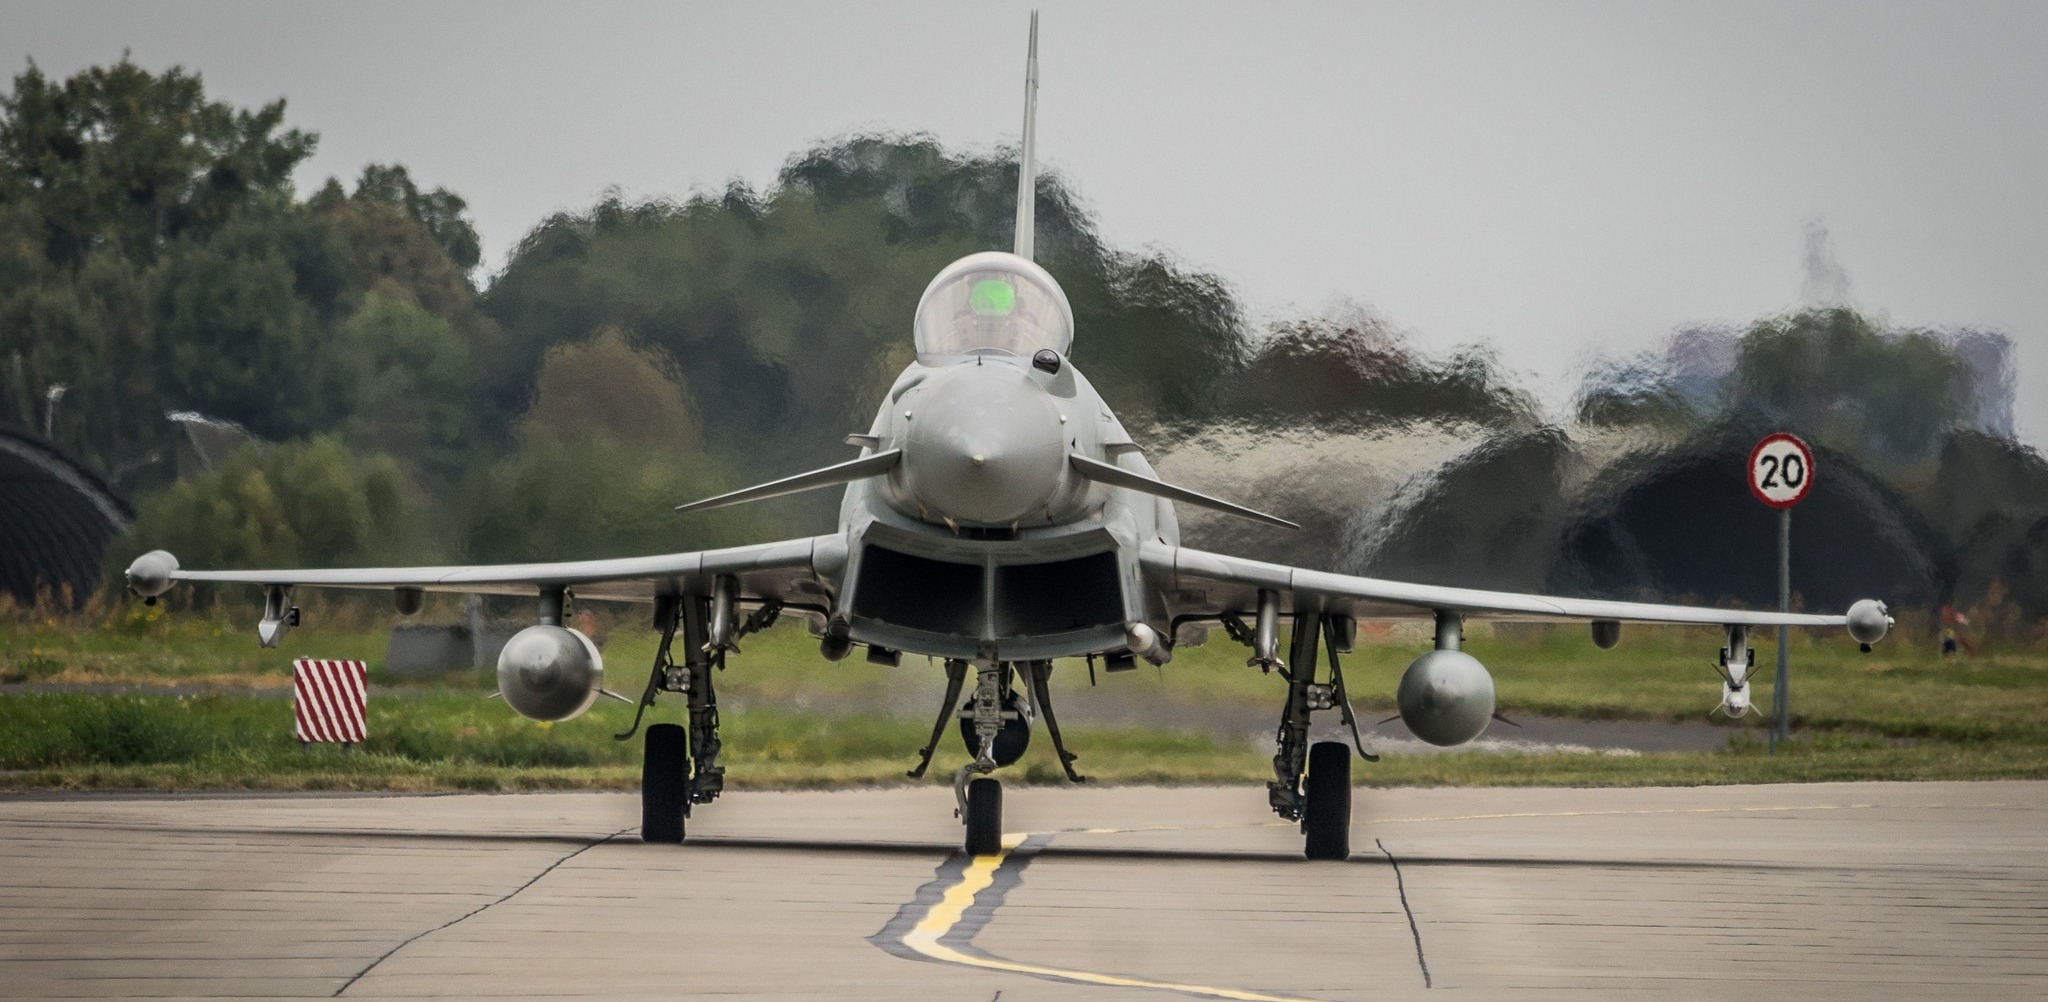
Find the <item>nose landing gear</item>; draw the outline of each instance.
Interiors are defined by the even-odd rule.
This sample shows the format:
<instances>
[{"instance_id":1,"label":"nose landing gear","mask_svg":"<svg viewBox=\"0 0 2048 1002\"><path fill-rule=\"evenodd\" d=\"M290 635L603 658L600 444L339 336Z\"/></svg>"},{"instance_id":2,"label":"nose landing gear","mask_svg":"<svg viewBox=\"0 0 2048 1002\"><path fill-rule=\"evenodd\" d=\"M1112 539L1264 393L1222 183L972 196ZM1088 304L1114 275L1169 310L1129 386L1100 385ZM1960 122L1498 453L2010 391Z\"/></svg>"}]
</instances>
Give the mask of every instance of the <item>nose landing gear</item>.
<instances>
[{"instance_id":1,"label":"nose landing gear","mask_svg":"<svg viewBox=\"0 0 2048 1002\"><path fill-rule=\"evenodd\" d=\"M988 776L997 766L1014 762L1028 744L1029 722L1020 711L1004 709L1016 705L1015 693L1011 690L1012 670L1008 664L984 662L977 666L978 686L966 705L961 708L962 734L975 758L957 772L954 783L958 806L956 811L966 827L965 850L971 857L1000 853L1002 800L1000 781ZM1002 750L1008 761L999 760L997 745L1007 731L1021 731L1021 740L1013 736Z\"/></svg>"},{"instance_id":2,"label":"nose landing gear","mask_svg":"<svg viewBox=\"0 0 2048 1002\"><path fill-rule=\"evenodd\" d=\"M990 775L995 769L1015 763L1028 748L1032 719L1042 714L1067 778L1076 783L1086 780L1072 768L1077 756L1067 750L1052 710L1047 680L1053 667L1049 660L1010 663L989 661L975 663L977 686L963 703L960 698L970 662L951 659L945 663L948 685L928 743L920 752L919 763L907 774L912 778L922 777L929 767L949 717L958 717L961 736L972 759L955 774L956 813L966 827L964 848L971 856L1000 853L1002 834L1002 791L1000 781ZM1020 672L1026 685L1018 686Z\"/></svg>"}]
</instances>

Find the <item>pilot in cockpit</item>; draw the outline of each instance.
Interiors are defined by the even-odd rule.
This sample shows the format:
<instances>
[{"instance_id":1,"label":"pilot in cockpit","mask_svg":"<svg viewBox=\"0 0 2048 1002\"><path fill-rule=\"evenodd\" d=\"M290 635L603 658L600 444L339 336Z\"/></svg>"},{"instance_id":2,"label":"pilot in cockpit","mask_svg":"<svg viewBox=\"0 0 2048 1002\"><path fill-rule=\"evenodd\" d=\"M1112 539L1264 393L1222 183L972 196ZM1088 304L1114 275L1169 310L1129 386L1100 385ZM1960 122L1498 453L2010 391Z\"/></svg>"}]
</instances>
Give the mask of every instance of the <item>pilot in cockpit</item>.
<instances>
[{"instance_id":1,"label":"pilot in cockpit","mask_svg":"<svg viewBox=\"0 0 2048 1002\"><path fill-rule=\"evenodd\" d=\"M915 335L918 355L934 359L981 354L998 354L1028 359L1046 347L1065 354L1072 340L1065 315L1052 293L1024 274L1000 270L976 270L957 275L928 295L917 319Z\"/></svg>"}]
</instances>

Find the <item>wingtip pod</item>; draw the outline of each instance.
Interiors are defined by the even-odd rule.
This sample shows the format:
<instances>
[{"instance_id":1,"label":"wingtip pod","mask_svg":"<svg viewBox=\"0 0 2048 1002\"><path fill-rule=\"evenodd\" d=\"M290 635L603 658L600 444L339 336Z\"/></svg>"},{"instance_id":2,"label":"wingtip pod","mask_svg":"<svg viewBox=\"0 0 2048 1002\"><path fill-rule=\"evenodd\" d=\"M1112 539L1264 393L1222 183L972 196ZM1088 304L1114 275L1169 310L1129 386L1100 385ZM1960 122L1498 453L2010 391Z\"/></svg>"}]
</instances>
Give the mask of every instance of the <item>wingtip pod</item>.
<instances>
[{"instance_id":1,"label":"wingtip pod","mask_svg":"<svg viewBox=\"0 0 2048 1002\"><path fill-rule=\"evenodd\" d=\"M173 576L179 568L178 560L169 552L160 549L150 551L136 558L126 571L127 585L132 592L147 599L155 599L168 591L173 582Z\"/></svg>"},{"instance_id":2,"label":"wingtip pod","mask_svg":"<svg viewBox=\"0 0 2048 1002\"><path fill-rule=\"evenodd\" d=\"M1876 643L1886 635L1894 622L1883 602L1872 599L1865 599L1852 604L1847 613L1847 629L1854 640L1866 646Z\"/></svg>"}]
</instances>

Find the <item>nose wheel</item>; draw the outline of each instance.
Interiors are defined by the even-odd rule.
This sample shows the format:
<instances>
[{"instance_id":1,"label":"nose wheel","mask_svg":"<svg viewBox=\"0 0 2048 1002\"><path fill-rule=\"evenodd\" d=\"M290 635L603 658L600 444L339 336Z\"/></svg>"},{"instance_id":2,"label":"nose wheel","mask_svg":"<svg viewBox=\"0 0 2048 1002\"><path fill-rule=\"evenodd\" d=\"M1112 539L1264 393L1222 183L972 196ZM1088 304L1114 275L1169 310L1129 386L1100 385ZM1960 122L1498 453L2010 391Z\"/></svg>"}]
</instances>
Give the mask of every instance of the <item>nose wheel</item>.
<instances>
[{"instance_id":1,"label":"nose wheel","mask_svg":"<svg viewBox=\"0 0 2048 1002\"><path fill-rule=\"evenodd\" d=\"M1010 663L949 660L945 663L947 687L927 745L921 750L918 765L907 773L912 779L924 776L949 721L956 717L971 760L955 774L952 785L956 800L956 814L965 824L964 850L971 856L997 855L1002 851L1002 788L998 780L986 774L1016 761L1027 748L1032 720L1042 715L1068 780L1078 783L1085 780L1072 766L1077 757L1066 748L1053 713L1047 681L1053 666L1050 660ZM973 694L963 703L959 700L971 665L978 681ZM1013 688L1021 671L1026 689Z\"/></svg>"},{"instance_id":2,"label":"nose wheel","mask_svg":"<svg viewBox=\"0 0 2048 1002\"><path fill-rule=\"evenodd\" d=\"M982 777L971 780L967 788L964 818L966 831L965 850L971 856L986 856L1000 853L1002 846L1002 786L995 778Z\"/></svg>"}]
</instances>

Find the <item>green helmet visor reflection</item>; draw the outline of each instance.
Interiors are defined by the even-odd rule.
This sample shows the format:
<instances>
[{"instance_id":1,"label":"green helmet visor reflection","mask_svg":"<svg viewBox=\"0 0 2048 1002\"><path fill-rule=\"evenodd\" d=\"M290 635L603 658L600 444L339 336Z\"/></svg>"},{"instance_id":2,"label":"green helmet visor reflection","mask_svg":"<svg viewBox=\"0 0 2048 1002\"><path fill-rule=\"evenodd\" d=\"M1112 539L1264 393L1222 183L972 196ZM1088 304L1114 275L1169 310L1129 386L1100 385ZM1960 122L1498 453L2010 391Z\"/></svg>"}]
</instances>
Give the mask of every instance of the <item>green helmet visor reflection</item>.
<instances>
[{"instance_id":1,"label":"green helmet visor reflection","mask_svg":"<svg viewBox=\"0 0 2048 1002\"><path fill-rule=\"evenodd\" d=\"M976 315L1006 316L1012 312L1016 304L1016 291L1013 285L1002 279L990 278L975 282L970 291L970 307Z\"/></svg>"}]
</instances>

